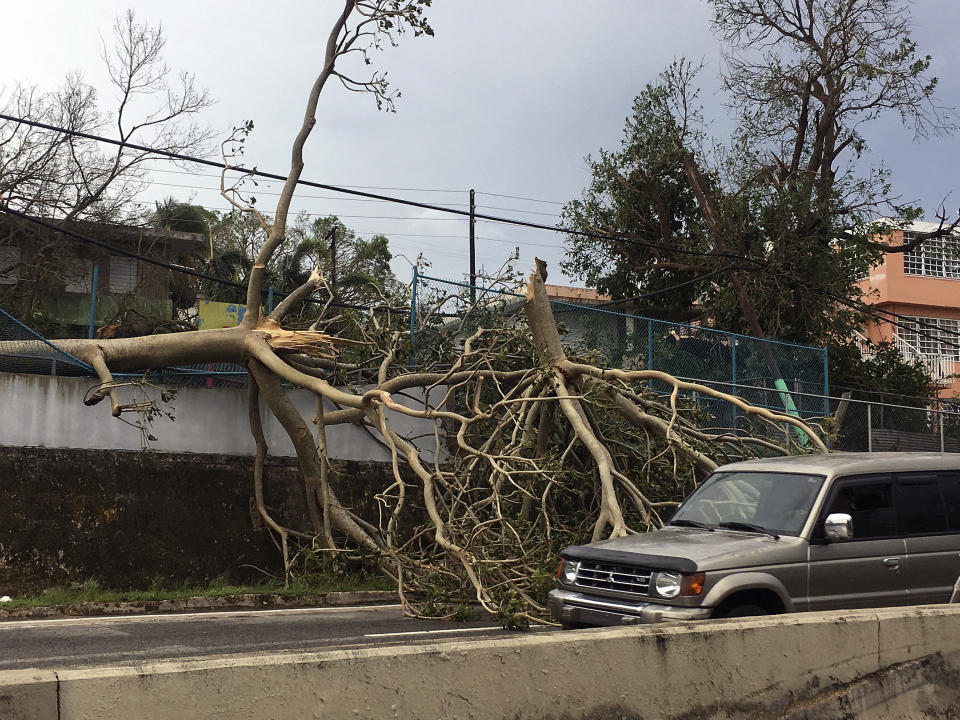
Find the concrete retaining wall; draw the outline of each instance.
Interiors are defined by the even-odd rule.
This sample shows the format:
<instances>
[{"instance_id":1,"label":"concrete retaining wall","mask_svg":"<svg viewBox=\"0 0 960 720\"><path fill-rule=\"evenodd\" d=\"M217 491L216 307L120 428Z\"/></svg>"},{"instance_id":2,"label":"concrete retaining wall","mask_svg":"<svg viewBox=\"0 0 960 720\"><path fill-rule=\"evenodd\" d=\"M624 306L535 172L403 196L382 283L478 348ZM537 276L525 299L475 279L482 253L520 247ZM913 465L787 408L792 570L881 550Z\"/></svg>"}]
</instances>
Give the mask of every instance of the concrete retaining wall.
<instances>
[{"instance_id":1,"label":"concrete retaining wall","mask_svg":"<svg viewBox=\"0 0 960 720\"><path fill-rule=\"evenodd\" d=\"M0 373L0 403L6 410L0 414L0 445L119 450L141 450L141 432L111 415L107 402L93 407L83 406L84 394L97 383L95 379ZM149 447L165 452L253 455L256 449L249 427L246 390L238 388L200 388L182 387L171 404L175 421L159 417L151 426L150 432L157 438ZM362 428L350 424L328 428L327 437L331 457L344 460L390 461L390 455L383 445ZM387 412L389 425L403 436L427 438L422 444L425 461L432 462L434 424L394 412ZM295 455L291 442L277 420L261 405L265 433L271 455L291 457ZM289 395L304 417L309 420L314 414L314 395L298 389ZM397 396L397 401L413 408L419 404L410 396ZM128 387L121 390L121 403L134 399ZM442 398L443 390L434 390L435 398ZM328 403L327 411L335 408Z\"/></svg>"},{"instance_id":2,"label":"concrete retaining wall","mask_svg":"<svg viewBox=\"0 0 960 720\"><path fill-rule=\"evenodd\" d=\"M871 718L956 717L960 652L960 607L934 607L797 615L676 625L542 633L476 641L298 654L147 663L126 667L41 672L28 670L0 673L0 717L22 720L213 718L405 718L678 720L682 718L813 717Z\"/></svg>"},{"instance_id":3,"label":"concrete retaining wall","mask_svg":"<svg viewBox=\"0 0 960 720\"><path fill-rule=\"evenodd\" d=\"M282 574L282 559L253 503L253 458L241 456L0 446L0 595L15 596L95 578L105 587L117 589L144 589L159 581L168 587L187 582L201 584L225 572L234 583L262 580L261 570ZM341 502L361 516L375 522L381 507L375 496L394 481L390 463L338 461L330 483ZM264 499L274 518L291 528L309 528L304 481L293 458L270 458L265 466ZM423 521L422 504L413 473L401 465L402 477L411 484L397 530L402 536Z\"/></svg>"}]
</instances>

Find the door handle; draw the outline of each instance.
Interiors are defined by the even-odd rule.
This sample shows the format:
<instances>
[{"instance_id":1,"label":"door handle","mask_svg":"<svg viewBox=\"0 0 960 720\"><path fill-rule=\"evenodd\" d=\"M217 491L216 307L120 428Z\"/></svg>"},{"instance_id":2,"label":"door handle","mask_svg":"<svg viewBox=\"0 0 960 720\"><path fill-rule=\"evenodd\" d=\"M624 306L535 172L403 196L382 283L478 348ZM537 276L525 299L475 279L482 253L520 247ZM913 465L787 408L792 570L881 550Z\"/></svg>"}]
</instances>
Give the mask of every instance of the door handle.
<instances>
[{"instance_id":1,"label":"door handle","mask_svg":"<svg viewBox=\"0 0 960 720\"><path fill-rule=\"evenodd\" d=\"M883 559L883 565L888 568L894 570L899 569L900 563L900 559L896 557L888 557Z\"/></svg>"}]
</instances>

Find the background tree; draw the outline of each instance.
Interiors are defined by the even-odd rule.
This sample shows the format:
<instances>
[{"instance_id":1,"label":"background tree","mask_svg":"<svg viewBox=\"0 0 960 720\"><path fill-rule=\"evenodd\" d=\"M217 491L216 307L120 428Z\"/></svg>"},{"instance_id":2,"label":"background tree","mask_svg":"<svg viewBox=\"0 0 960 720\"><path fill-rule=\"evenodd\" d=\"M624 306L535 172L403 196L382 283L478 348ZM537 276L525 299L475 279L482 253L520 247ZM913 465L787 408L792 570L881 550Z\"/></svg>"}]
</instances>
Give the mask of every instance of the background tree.
<instances>
[{"instance_id":1,"label":"background tree","mask_svg":"<svg viewBox=\"0 0 960 720\"><path fill-rule=\"evenodd\" d=\"M350 304L368 305L382 302L384 298L397 296L402 290L402 286L396 278L390 266L392 258L387 237L380 233L367 238L360 237L333 215L311 219L307 214L300 214L290 228L289 235L295 244L294 250L309 249L312 265L305 263L307 256L285 255L281 261L285 267L284 271L289 281L286 287L298 286L305 281L311 268L318 268L321 274L329 279L330 290L338 301Z\"/></svg>"},{"instance_id":2,"label":"background tree","mask_svg":"<svg viewBox=\"0 0 960 720\"><path fill-rule=\"evenodd\" d=\"M877 242L877 236L915 220L923 212L892 196L887 169L866 166L863 127L885 112L897 113L917 136L953 131L953 119L933 101L936 81L930 74L930 57L918 55L909 31L909 4L901 0L712 0L715 32L724 43L726 68L723 76L730 104L740 120L730 139L721 142L707 137L695 86L696 67L679 60L637 97L621 149L591 161L594 180L579 199L568 204L563 217L576 227L626 235L628 240L598 241L570 236L568 271L581 272L617 297L644 295L637 308L646 311L660 304L675 317L705 309L720 328L811 344L844 343L865 318L856 281L887 252L904 250ZM944 221L938 231L921 236L916 242L953 230Z\"/></svg>"},{"instance_id":3,"label":"background tree","mask_svg":"<svg viewBox=\"0 0 960 720\"><path fill-rule=\"evenodd\" d=\"M46 92L34 86L17 85L7 98L0 98L3 115L27 119L77 132L100 134L115 128L120 140L185 154L203 154L212 132L198 123L198 114L212 103L206 91L197 87L193 74L182 72L174 78L163 57L166 40L161 27L138 22L132 9L115 19L111 45L103 41L102 54L107 78L115 93L113 109L103 109L94 88L78 74L68 75L61 89ZM0 119L0 202L22 212L41 217L67 220L88 218L103 222L122 220L128 212L127 204L144 186L145 164L157 156L120 145L112 154L103 152L97 142L66 133L26 125L10 119Z\"/></svg>"},{"instance_id":4,"label":"background tree","mask_svg":"<svg viewBox=\"0 0 960 720\"><path fill-rule=\"evenodd\" d=\"M102 43L102 55L108 83L115 93L112 108L106 106L93 87L79 74L69 74L60 89L48 92L34 86L17 85L0 103L0 146L0 204L25 214L67 224L83 221L138 224L143 214L129 203L144 187L147 165L157 157L124 145L107 152L96 142L74 133L102 134L115 131L124 142L141 143L178 153L203 154L212 133L198 122L200 113L212 102L188 72L173 76L162 57L166 41L161 27L138 22L132 10L115 20L111 41ZM44 298L55 293L75 276L75 250L58 235L6 217L2 244L26 240L36 252L22 254L15 267L0 268L0 272L16 271L21 285L13 291L4 293L4 306L50 333L60 335L63 327L43 309ZM67 130L63 132L18 122L17 117Z\"/></svg>"},{"instance_id":5,"label":"background tree","mask_svg":"<svg viewBox=\"0 0 960 720\"><path fill-rule=\"evenodd\" d=\"M380 234L367 238L360 237L334 215L312 218L309 214L299 213L290 225L285 242L270 261L263 284L283 293L304 284L315 269L330 280L330 287L323 290L327 297L334 293L338 302L350 305L368 306L399 295L404 290L390 267L391 255L387 236ZM256 257L265 241L261 220L270 221L270 216L239 212L219 213L197 206L170 200L159 206L152 222L162 227L204 234L210 238L210 255L191 265L216 277L233 282L246 283ZM208 299L225 302L244 302L245 294L242 289L210 280L202 280L200 284L202 292ZM335 246L336 264L331 254Z\"/></svg>"},{"instance_id":6,"label":"background tree","mask_svg":"<svg viewBox=\"0 0 960 720\"><path fill-rule=\"evenodd\" d=\"M674 264L658 246L678 246L703 251L709 247L700 218L695 196L686 177L679 154L670 139L674 130L673 116L663 110L670 106L670 87L662 84L649 86L634 100L632 116L627 119L620 149L615 151L600 150L598 159L586 158L592 173L591 183L583 192L582 197L565 205L561 215L564 226L613 234L626 239L601 243L593 239L570 236L568 240L569 253L562 266L569 275L584 278L587 285L618 299L636 297L635 310L644 315L673 320L689 321L701 315L703 310L693 307L704 291L702 285L682 284L698 277L688 266L689 256Z\"/></svg>"}]
</instances>

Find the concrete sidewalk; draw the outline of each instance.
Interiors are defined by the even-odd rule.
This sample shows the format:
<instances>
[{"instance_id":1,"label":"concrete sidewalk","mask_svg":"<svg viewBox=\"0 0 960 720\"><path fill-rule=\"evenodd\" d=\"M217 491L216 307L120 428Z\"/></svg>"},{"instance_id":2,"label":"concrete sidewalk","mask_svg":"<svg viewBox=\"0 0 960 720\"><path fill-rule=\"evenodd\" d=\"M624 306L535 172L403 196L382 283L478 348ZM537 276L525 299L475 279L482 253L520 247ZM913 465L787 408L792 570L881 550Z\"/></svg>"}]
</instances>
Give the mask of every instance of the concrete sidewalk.
<instances>
[{"instance_id":1,"label":"concrete sidewalk","mask_svg":"<svg viewBox=\"0 0 960 720\"><path fill-rule=\"evenodd\" d=\"M85 617L138 614L190 612L232 610L326 607L387 604L397 602L397 593L393 591L342 591L300 596L287 596L275 594L249 594L182 598L166 600L135 602L95 602L28 608L5 608L0 605L0 622L5 620L68 617Z\"/></svg>"}]
</instances>

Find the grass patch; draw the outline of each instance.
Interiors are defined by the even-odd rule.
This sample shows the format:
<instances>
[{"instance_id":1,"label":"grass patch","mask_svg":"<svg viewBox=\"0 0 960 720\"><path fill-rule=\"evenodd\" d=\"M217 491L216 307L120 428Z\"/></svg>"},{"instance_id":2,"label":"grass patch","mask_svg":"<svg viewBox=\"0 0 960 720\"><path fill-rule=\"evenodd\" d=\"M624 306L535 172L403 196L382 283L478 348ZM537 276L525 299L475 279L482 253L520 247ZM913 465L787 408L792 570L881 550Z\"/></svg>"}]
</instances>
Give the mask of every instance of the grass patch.
<instances>
[{"instance_id":1,"label":"grass patch","mask_svg":"<svg viewBox=\"0 0 960 720\"><path fill-rule=\"evenodd\" d=\"M118 590L101 587L100 583L95 579L65 587L51 587L36 595L13 597L11 602L0 604L0 609L44 607L92 602L145 602L198 597L208 597L250 594L273 594L288 597L306 596L339 591L384 590L394 590L393 584L384 577L362 574L318 574L294 579L286 589L281 581L266 580L253 584L239 585L231 584L227 575L216 576L204 585L183 583L175 587L166 586L160 579L155 579L148 590Z\"/></svg>"}]
</instances>

